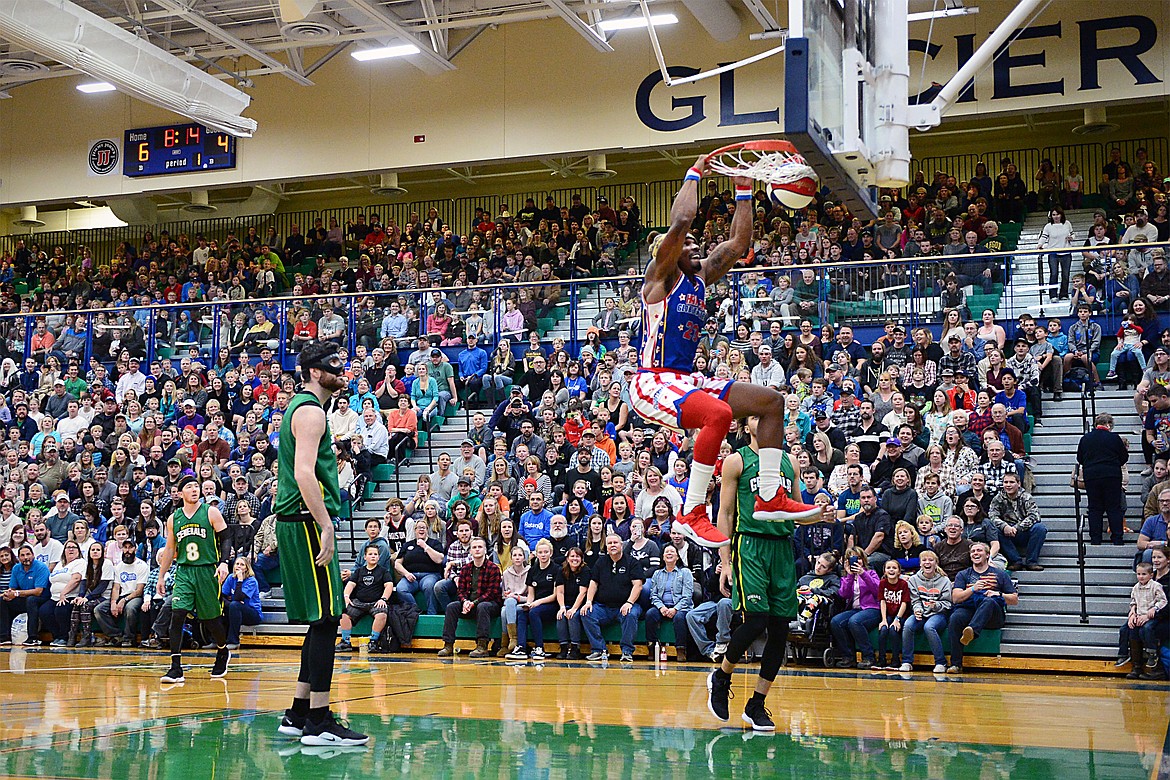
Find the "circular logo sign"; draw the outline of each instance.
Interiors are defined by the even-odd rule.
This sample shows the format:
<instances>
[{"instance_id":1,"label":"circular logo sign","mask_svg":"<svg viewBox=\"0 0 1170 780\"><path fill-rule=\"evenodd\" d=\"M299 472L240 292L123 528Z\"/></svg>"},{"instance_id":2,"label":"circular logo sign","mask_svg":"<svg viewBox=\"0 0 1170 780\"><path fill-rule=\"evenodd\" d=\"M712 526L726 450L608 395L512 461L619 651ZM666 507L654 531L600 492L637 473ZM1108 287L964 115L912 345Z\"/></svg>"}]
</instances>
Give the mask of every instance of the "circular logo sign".
<instances>
[{"instance_id":1,"label":"circular logo sign","mask_svg":"<svg viewBox=\"0 0 1170 780\"><path fill-rule=\"evenodd\" d=\"M88 164L93 173L97 175L105 175L114 171L117 167L119 160L119 150L117 144L110 140L99 140L90 147L88 158Z\"/></svg>"}]
</instances>

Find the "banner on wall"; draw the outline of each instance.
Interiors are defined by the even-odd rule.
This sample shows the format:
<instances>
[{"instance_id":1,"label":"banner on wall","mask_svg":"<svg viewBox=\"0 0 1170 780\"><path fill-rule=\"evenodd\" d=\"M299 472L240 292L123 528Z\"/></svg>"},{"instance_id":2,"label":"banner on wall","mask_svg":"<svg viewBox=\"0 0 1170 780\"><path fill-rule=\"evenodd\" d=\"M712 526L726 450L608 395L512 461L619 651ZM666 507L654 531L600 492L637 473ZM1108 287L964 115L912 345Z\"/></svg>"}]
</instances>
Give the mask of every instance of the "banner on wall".
<instances>
[{"instance_id":1,"label":"banner on wall","mask_svg":"<svg viewBox=\"0 0 1170 780\"><path fill-rule=\"evenodd\" d=\"M90 142L88 147L87 164L87 174L92 177L104 177L116 174L119 170L121 159L120 145L115 141L110 139L98 139Z\"/></svg>"}]
</instances>

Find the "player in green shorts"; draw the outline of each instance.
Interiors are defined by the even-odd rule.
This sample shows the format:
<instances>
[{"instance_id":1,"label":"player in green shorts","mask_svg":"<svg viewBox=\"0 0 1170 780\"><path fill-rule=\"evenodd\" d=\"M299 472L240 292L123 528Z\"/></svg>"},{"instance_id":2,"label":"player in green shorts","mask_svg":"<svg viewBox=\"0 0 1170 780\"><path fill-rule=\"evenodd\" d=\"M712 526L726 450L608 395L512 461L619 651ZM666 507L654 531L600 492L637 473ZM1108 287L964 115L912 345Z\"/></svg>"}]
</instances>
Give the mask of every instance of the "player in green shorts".
<instances>
[{"instance_id":1,"label":"player in green shorts","mask_svg":"<svg viewBox=\"0 0 1170 780\"><path fill-rule=\"evenodd\" d=\"M183 638L183 626L189 612L193 612L218 650L210 677L222 678L226 673L231 654L227 648L220 589L228 574L228 561L231 550L231 541L224 518L218 509L200 501L200 483L191 475L180 480L178 487L182 497L182 504L167 521L165 547L160 559L158 598L162 602L165 577L173 562L178 564L174 582L170 634L171 668L160 680L164 683L183 683L184 679L181 654Z\"/></svg>"},{"instance_id":2,"label":"player in green shorts","mask_svg":"<svg viewBox=\"0 0 1170 780\"><path fill-rule=\"evenodd\" d=\"M298 359L303 387L288 403L281 423L277 488L273 505L286 609L289 620L309 624L301 651L300 669L292 705L285 713L277 730L282 734L299 737L302 744L312 746L358 746L367 744L369 737L349 729L332 714L329 707L337 631L344 608L343 586L334 541L334 523L341 510L338 464L323 404L335 393L345 389L344 365L335 343L314 341L305 344Z\"/></svg>"},{"instance_id":3,"label":"player in green shorts","mask_svg":"<svg viewBox=\"0 0 1170 780\"><path fill-rule=\"evenodd\" d=\"M721 664L708 678L709 709L716 718L727 722L732 672L744 653L766 629L768 635L754 692L745 707L742 719L756 731L774 731L775 727L764 702L784 658L789 623L797 614L795 563L792 536L796 525L836 521L832 507L807 506L791 497L800 495L802 488L796 464L785 452L780 463L780 487L774 502L783 510L776 519L760 520L754 511L758 488L760 460L756 434L758 417L750 417L746 419L751 443L728 456L723 465L718 526L731 540L731 544L720 549L720 588L732 598L734 609L743 613L744 622L733 634Z\"/></svg>"}]
</instances>

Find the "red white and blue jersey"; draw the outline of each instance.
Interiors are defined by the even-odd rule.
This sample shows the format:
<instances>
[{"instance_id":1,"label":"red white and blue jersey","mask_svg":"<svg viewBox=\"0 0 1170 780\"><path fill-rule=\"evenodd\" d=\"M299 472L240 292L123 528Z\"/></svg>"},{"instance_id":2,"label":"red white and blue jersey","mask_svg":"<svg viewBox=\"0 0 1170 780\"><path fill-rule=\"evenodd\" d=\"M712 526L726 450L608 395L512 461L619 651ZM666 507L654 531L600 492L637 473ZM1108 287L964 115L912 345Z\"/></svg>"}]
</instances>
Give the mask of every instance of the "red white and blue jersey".
<instances>
[{"instance_id":1,"label":"red white and blue jersey","mask_svg":"<svg viewBox=\"0 0 1170 780\"><path fill-rule=\"evenodd\" d=\"M663 368L688 373L694 370L694 359L707 317L705 305L705 282L701 277L680 274L678 280L662 301L655 303L647 302L643 292L643 340L639 356L639 367L644 368Z\"/></svg>"}]
</instances>

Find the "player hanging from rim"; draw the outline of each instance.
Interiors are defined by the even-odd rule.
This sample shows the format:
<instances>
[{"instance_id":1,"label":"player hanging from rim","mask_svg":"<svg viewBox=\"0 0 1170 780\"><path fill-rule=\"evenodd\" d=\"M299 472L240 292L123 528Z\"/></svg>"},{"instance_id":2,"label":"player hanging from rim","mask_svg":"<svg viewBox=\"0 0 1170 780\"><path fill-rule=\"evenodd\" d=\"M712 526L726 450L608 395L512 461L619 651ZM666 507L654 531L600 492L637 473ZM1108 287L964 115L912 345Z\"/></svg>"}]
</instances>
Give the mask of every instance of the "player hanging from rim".
<instances>
[{"instance_id":1,"label":"player hanging from rim","mask_svg":"<svg viewBox=\"0 0 1170 780\"><path fill-rule=\"evenodd\" d=\"M708 519L707 494L721 445L735 417L759 416L761 475L755 513L762 520L779 520L795 504L779 489L783 437L783 396L773 389L748 383L712 378L694 372L694 359L707 317L705 302L707 286L725 276L748 249L752 228L752 179L734 177L736 206L728 239L714 248L705 259L700 259L700 247L690 229L697 212L699 182L708 165L708 156L702 156L688 172L671 209L669 231L650 240L651 263L647 266L643 288L643 340L639 355L639 369L630 388L631 405L642 418L675 430L696 429L691 473L682 510L675 522L682 533L705 547L723 547L730 541Z\"/></svg>"},{"instance_id":2,"label":"player hanging from rim","mask_svg":"<svg viewBox=\"0 0 1170 780\"><path fill-rule=\"evenodd\" d=\"M721 721L729 720L728 701L731 695L731 675L744 652L767 630L767 637L753 697L746 703L742 719L756 731L773 731L776 727L763 703L783 662L789 625L797 614L796 575L792 536L796 525L836 521L832 506L812 506L788 499L802 490L796 464L784 452L776 472L781 482L777 494L784 497L787 510L775 519L764 519L755 511L757 482L762 480L763 457L757 441L759 419L753 415L746 420L751 442L724 459L718 520L720 530L732 537L732 545L720 549L720 589L732 599L733 610L742 612L744 620L732 635L720 666L708 675L709 711Z\"/></svg>"},{"instance_id":3,"label":"player hanging from rim","mask_svg":"<svg viewBox=\"0 0 1170 780\"><path fill-rule=\"evenodd\" d=\"M231 550L231 540L226 523L218 508L212 507L201 500L199 481L194 476L185 476L178 482L183 504L167 519L165 548L161 556L157 593L161 604L166 575L174 561L179 565L174 580L170 634L171 667L161 679L162 683L181 683L185 681L182 660L183 626L189 612L194 612L207 636L218 649L211 673L212 678L224 678L231 655L226 646L226 631L222 618L221 586L228 575Z\"/></svg>"},{"instance_id":4,"label":"player hanging from rim","mask_svg":"<svg viewBox=\"0 0 1170 780\"><path fill-rule=\"evenodd\" d=\"M348 728L329 709L338 625L344 609L343 586L334 540L335 522L341 511L338 464L323 406L334 393L345 388L344 366L334 342L307 342L298 358L303 388L289 401L281 425L277 490L273 505L286 611L290 622L308 623L292 705L285 713L278 729L281 734L299 737L302 744L311 746L358 746L367 744L369 737Z\"/></svg>"}]
</instances>

